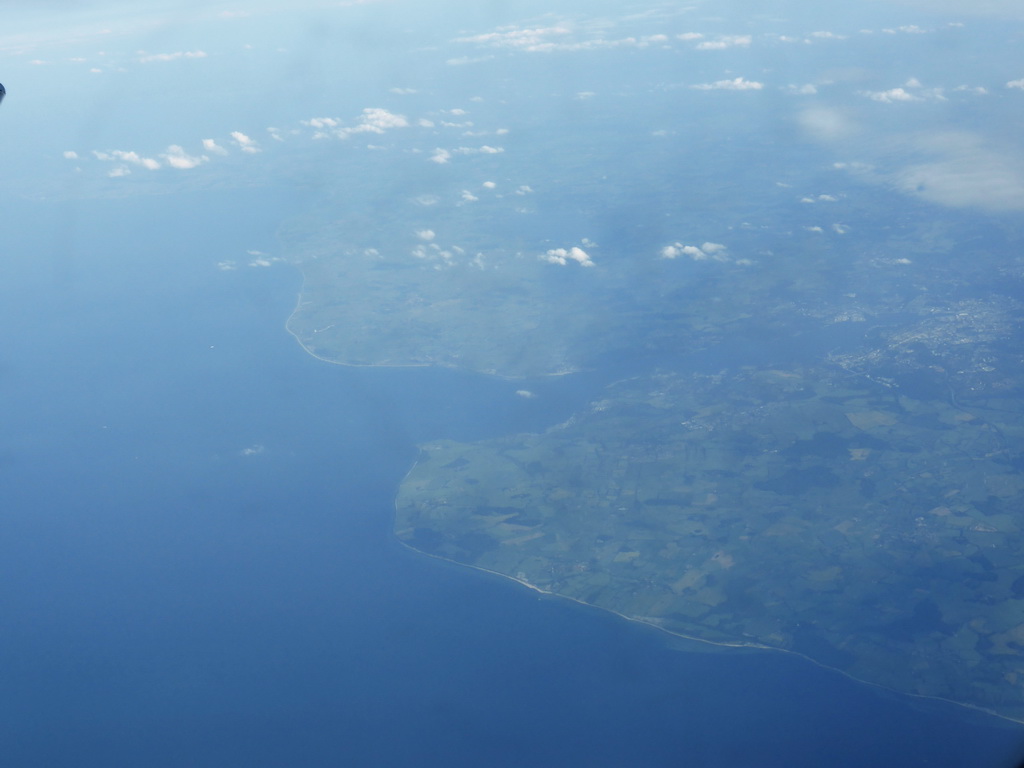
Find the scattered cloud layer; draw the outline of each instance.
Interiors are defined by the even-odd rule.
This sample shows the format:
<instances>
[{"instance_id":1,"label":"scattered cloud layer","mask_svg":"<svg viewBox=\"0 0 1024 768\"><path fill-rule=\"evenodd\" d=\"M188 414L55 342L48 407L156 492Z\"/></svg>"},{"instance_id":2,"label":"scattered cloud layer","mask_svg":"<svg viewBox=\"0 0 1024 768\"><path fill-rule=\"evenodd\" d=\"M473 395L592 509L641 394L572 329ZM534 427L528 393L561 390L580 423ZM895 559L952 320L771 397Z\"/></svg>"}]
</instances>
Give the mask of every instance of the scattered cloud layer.
<instances>
[{"instance_id":1,"label":"scattered cloud layer","mask_svg":"<svg viewBox=\"0 0 1024 768\"><path fill-rule=\"evenodd\" d=\"M648 49L650 55L720 63L722 79L665 85L694 91L774 91L801 98L786 100L796 123L815 139L835 148L847 171L884 182L904 192L945 205L985 207L994 210L1017 210L1021 193L1020 153L1013 149L932 136L925 150L892 136L879 141L879 129L869 117L874 104L886 105L913 120L914 110L898 106L950 101L951 106L990 96L988 88L1024 92L1024 79L1017 70L984 85L959 82L927 84L906 75L873 91L865 88L885 66L857 73L807 70L807 81L777 82L773 69L756 70L765 82L736 74L738 61L750 62L746 49L796 44L811 52L815 45L853 46L873 34L873 45L910 46L913 38L945 30L945 34L958 34L955 23L935 28L911 23L877 29L805 29L800 31L726 34L677 26L682 14L648 14L640 27L637 16L559 18L549 14L542 23L505 26L456 38L456 44L477 49L459 63L470 63L516 52L537 53L621 48ZM365 137L374 144L360 142L360 148L402 154L421 163L471 168L482 159L507 152L500 139L509 129L495 127L495 114L503 102L495 95L461 97L459 101L412 113L412 105L421 104L431 92L410 81L383 90L382 101L347 118L320 115L276 128L236 130L218 137L171 143L166 148L66 150L63 155L81 170L103 163L109 177L145 176L149 171L187 171L214 166L226 159L260 154L287 142ZM493 160L438 196L423 191L418 197L456 206L533 194L532 186L497 174ZM136 66L212 58L204 49L184 49L166 52L135 51L121 55L119 62ZM590 102L579 109L605 110L617 94L613 89L578 90L593 85L584 79L563 95L566 100ZM664 258L728 259L727 252L676 242L663 248ZM540 257L548 264L593 266L584 247L550 249ZM664 142L683 133L672 125L644 125L641 136ZM100 54L64 60L81 71L100 60ZM519 212L537 209L541 196L517 203ZM804 196L803 202L830 203L830 195Z\"/></svg>"},{"instance_id":2,"label":"scattered cloud layer","mask_svg":"<svg viewBox=\"0 0 1024 768\"><path fill-rule=\"evenodd\" d=\"M943 88L925 88L917 78L911 78L903 86L881 91L860 91L859 93L875 101L885 103L935 101L947 101ZM961 86L958 90L968 90L967 86Z\"/></svg>"},{"instance_id":3,"label":"scattered cloud layer","mask_svg":"<svg viewBox=\"0 0 1024 768\"><path fill-rule=\"evenodd\" d=\"M665 259L675 259L681 256L686 256L695 261L702 261L710 259L718 261L729 261L726 246L718 243L706 242L699 246L687 245L677 241L660 249L660 256Z\"/></svg>"},{"instance_id":4,"label":"scattered cloud layer","mask_svg":"<svg viewBox=\"0 0 1024 768\"><path fill-rule=\"evenodd\" d=\"M404 115L393 113L386 109L375 107L364 109L353 125L346 125L344 119L332 117L318 117L301 121L302 126L314 129L312 136L315 140L329 138L346 139L354 135L367 133L380 135L391 129L409 127L410 123Z\"/></svg>"},{"instance_id":5,"label":"scattered cloud layer","mask_svg":"<svg viewBox=\"0 0 1024 768\"><path fill-rule=\"evenodd\" d=\"M737 77L732 79L694 85L690 87L697 90L730 90L735 91L760 90L764 88L764 84L760 82L747 80L742 77Z\"/></svg>"},{"instance_id":6,"label":"scattered cloud layer","mask_svg":"<svg viewBox=\"0 0 1024 768\"><path fill-rule=\"evenodd\" d=\"M201 59L207 57L207 53L201 50L194 51L180 51L169 53L145 54L141 54L137 60L141 63L164 62L174 61L182 59Z\"/></svg>"},{"instance_id":7,"label":"scattered cloud layer","mask_svg":"<svg viewBox=\"0 0 1024 768\"><path fill-rule=\"evenodd\" d=\"M701 40L695 46L696 50L722 50L735 47L749 47L752 41L751 35L728 35L720 36L713 40Z\"/></svg>"},{"instance_id":8,"label":"scattered cloud layer","mask_svg":"<svg viewBox=\"0 0 1024 768\"><path fill-rule=\"evenodd\" d=\"M257 142L245 134L239 131L233 131L230 135L235 145L244 153L253 154L260 152L261 150Z\"/></svg>"},{"instance_id":9,"label":"scattered cloud layer","mask_svg":"<svg viewBox=\"0 0 1024 768\"><path fill-rule=\"evenodd\" d=\"M567 249L563 248L550 249L538 258L549 263L564 266L574 262L583 267L594 267L595 263L586 251L576 246Z\"/></svg>"}]
</instances>

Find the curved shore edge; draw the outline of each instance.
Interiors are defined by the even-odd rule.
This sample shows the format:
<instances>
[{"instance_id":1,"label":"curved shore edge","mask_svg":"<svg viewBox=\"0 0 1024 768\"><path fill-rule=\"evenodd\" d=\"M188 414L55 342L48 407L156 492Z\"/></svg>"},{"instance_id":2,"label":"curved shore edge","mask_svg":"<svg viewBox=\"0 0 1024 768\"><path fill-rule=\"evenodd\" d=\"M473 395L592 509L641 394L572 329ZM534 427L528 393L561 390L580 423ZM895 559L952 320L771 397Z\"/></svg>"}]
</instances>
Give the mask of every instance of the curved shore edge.
<instances>
[{"instance_id":1,"label":"curved shore edge","mask_svg":"<svg viewBox=\"0 0 1024 768\"><path fill-rule=\"evenodd\" d=\"M672 637L718 647L782 653L797 657L809 662L822 669L839 674L856 683L870 686L889 693L923 700L950 704L1016 724L1024 726L1024 718L1020 719L983 707L942 697L914 693L893 688L857 677L847 672L827 665L809 656L792 650L751 642L736 641L732 642L716 641L675 632L641 617L632 617L614 610L594 605L560 593L545 590L528 582L506 574L427 553L399 540L400 545L420 555L506 579L514 582L546 596L550 596L572 602L592 610L598 610L664 633Z\"/></svg>"},{"instance_id":2,"label":"curved shore edge","mask_svg":"<svg viewBox=\"0 0 1024 768\"><path fill-rule=\"evenodd\" d=\"M581 372L582 368L570 368L548 373L517 376L502 374L494 370L482 370L451 365L440 362L402 362L356 363L346 362L326 357L311 350L299 335L292 327L292 321L298 312L303 302L303 290L305 286L305 275L300 268L296 265L303 277L303 287L298 293L295 306L284 324L284 328L296 341L305 352L316 359L334 365L355 368L426 368L433 367L468 373L491 376L510 381L516 381L537 378L559 377Z\"/></svg>"},{"instance_id":3,"label":"curved shore edge","mask_svg":"<svg viewBox=\"0 0 1024 768\"><path fill-rule=\"evenodd\" d=\"M751 642L737 641L733 642L715 641L676 632L640 617L633 617L608 608L597 606L569 596L547 590L510 575L425 552L410 545L395 536L397 542L407 549L420 555L468 569L478 571L509 580L543 595L562 599L595 610L601 611L664 633L672 637L718 647L782 653L803 659L822 669L839 674L854 682L872 687L889 693L921 700L950 704L1018 725L1024 725L1024 718L1020 719L980 706L942 697L904 691L860 678L840 669L829 666L805 654L788 649ZM413 463L401 482L405 481L418 465L418 461ZM396 516L398 511L396 497L395 504Z\"/></svg>"},{"instance_id":4,"label":"curved shore edge","mask_svg":"<svg viewBox=\"0 0 1024 768\"><path fill-rule=\"evenodd\" d=\"M300 290L296 300L296 304L289 316L284 323L284 328L296 341L303 350L311 356L320 361L334 365L357 368L391 367L399 368L431 367L432 363L373 363L365 364L345 362L325 357L311 350L297 333L291 327L292 320L298 312L303 300L303 294ZM305 274L302 279L305 280Z\"/></svg>"}]
</instances>

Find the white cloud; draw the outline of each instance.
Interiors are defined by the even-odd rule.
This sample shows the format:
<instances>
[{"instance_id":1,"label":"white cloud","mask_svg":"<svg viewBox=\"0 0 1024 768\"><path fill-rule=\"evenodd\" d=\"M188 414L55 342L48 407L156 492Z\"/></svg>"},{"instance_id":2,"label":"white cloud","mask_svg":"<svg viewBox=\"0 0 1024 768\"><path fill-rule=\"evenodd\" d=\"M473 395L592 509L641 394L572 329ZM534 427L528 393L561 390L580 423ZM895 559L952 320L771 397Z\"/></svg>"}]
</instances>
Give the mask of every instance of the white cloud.
<instances>
[{"instance_id":1,"label":"white cloud","mask_svg":"<svg viewBox=\"0 0 1024 768\"><path fill-rule=\"evenodd\" d=\"M558 39L570 34L571 30L566 27L557 26L520 29L504 28L500 31L461 38L457 38L457 42L471 43L488 45L494 47L514 48L533 51L549 49L554 46L553 39Z\"/></svg>"},{"instance_id":2,"label":"white cloud","mask_svg":"<svg viewBox=\"0 0 1024 768\"><path fill-rule=\"evenodd\" d=\"M927 32L927 30L921 28L916 25L903 25L894 30L909 34L923 34ZM893 30L886 29L885 32L893 32Z\"/></svg>"},{"instance_id":3,"label":"white cloud","mask_svg":"<svg viewBox=\"0 0 1024 768\"><path fill-rule=\"evenodd\" d=\"M204 51L198 50L196 51L180 51L171 53L167 53L143 55L137 60L141 63L160 62L172 61L182 59L195 59L208 57Z\"/></svg>"},{"instance_id":4,"label":"white cloud","mask_svg":"<svg viewBox=\"0 0 1024 768\"><path fill-rule=\"evenodd\" d=\"M676 35L676 38L683 41L689 41L702 39L705 36L701 33L693 32L689 32L687 33L683 33Z\"/></svg>"},{"instance_id":5,"label":"white cloud","mask_svg":"<svg viewBox=\"0 0 1024 768\"><path fill-rule=\"evenodd\" d=\"M468 202L476 202L479 198L467 190L463 190L461 194L461 200Z\"/></svg>"},{"instance_id":6,"label":"white cloud","mask_svg":"<svg viewBox=\"0 0 1024 768\"><path fill-rule=\"evenodd\" d=\"M245 153L257 153L261 151L257 143L252 139L250 137L239 131L234 131L230 134L236 145Z\"/></svg>"},{"instance_id":7,"label":"white cloud","mask_svg":"<svg viewBox=\"0 0 1024 768\"><path fill-rule=\"evenodd\" d=\"M516 195L524 196L530 194L532 194L534 190L528 185L520 185L515 192Z\"/></svg>"},{"instance_id":8,"label":"white cloud","mask_svg":"<svg viewBox=\"0 0 1024 768\"><path fill-rule=\"evenodd\" d=\"M364 130L382 134L386 129L402 127L407 127L409 124L405 116L398 114L392 113L385 109L381 108L365 108L360 119L360 125L354 131Z\"/></svg>"},{"instance_id":9,"label":"white cloud","mask_svg":"<svg viewBox=\"0 0 1024 768\"><path fill-rule=\"evenodd\" d=\"M1006 84L1006 88L1012 88L1024 90L1024 78L1021 79L1008 81Z\"/></svg>"},{"instance_id":10,"label":"white cloud","mask_svg":"<svg viewBox=\"0 0 1024 768\"><path fill-rule=\"evenodd\" d=\"M785 92L795 95L813 95L817 94L818 90L816 86L812 84L796 85L792 84L785 87Z\"/></svg>"},{"instance_id":11,"label":"white cloud","mask_svg":"<svg viewBox=\"0 0 1024 768\"><path fill-rule=\"evenodd\" d=\"M946 101L943 88L924 88L921 82L916 78L911 77L901 88L895 88L885 91L860 91L861 95L865 95L873 100L885 103L932 100L937 101ZM913 93L905 89L913 89Z\"/></svg>"},{"instance_id":12,"label":"white cloud","mask_svg":"<svg viewBox=\"0 0 1024 768\"><path fill-rule=\"evenodd\" d=\"M177 145L171 145L164 154L160 155L171 167L179 169L191 169L209 161L209 157L204 155L198 156L192 156L186 153L182 147Z\"/></svg>"},{"instance_id":13,"label":"white cloud","mask_svg":"<svg viewBox=\"0 0 1024 768\"><path fill-rule=\"evenodd\" d=\"M98 159L104 161L118 161L142 167L151 170L157 170L162 166L157 160L140 156L134 151L113 150L108 152L93 151L94 156ZM109 175L114 175L113 172Z\"/></svg>"},{"instance_id":14,"label":"white cloud","mask_svg":"<svg viewBox=\"0 0 1024 768\"><path fill-rule=\"evenodd\" d=\"M394 87L388 90L390 92L397 95L409 95L418 93L417 89L411 88Z\"/></svg>"},{"instance_id":15,"label":"white cloud","mask_svg":"<svg viewBox=\"0 0 1024 768\"><path fill-rule=\"evenodd\" d=\"M387 130L394 128L409 127L409 121L404 115L394 113L382 108L364 108L358 119L358 124L354 126L345 126L343 121L339 118L329 117L318 117L300 121L302 125L314 129L313 139L335 138L346 139L355 134L364 133L382 134Z\"/></svg>"},{"instance_id":16,"label":"white cloud","mask_svg":"<svg viewBox=\"0 0 1024 768\"><path fill-rule=\"evenodd\" d=\"M435 148L433 155L428 159L431 161L440 164L444 164L449 162L453 155L499 154L505 152L504 148L484 145L479 147L458 147L451 150L440 148Z\"/></svg>"},{"instance_id":17,"label":"white cloud","mask_svg":"<svg viewBox=\"0 0 1024 768\"><path fill-rule=\"evenodd\" d=\"M428 244L421 244L412 249L411 255L421 260L433 262L436 269L443 267L450 267L456 264L453 251L463 253L462 249L454 246L451 250L443 249L438 245L434 243Z\"/></svg>"},{"instance_id":18,"label":"white cloud","mask_svg":"<svg viewBox=\"0 0 1024 768\"><path fill-rule=\"evenodd\" d=\"M718 243L706 242L699 246L685 245L679 241L661 248L658 255L665 259L674 259L680 256L688 256L695 261L702 261L710 259L724 262L729 260L726 246Z\"/></svg>"},{"instance_id":19,"label":"white cloud","mask_svg":"<svg viewBox=\"0 0 1024 768\"><path fill-rule=\"evenodd\" d=\"M737 77L731 80L722 80L711 83L700 84L691 86L691 88L699 90L735 90L739 91L746 90L759 90L763 88L763 83L755 81L748 81L741 77Z\"/></svg>"},{"instance_id":20,"label":"white cloud","mask_svg":"<svg viewBox=\"0 0 1024 768\"><path fill-rule=\"evenodd\" d=\"M863 91L862 94L875 101L886 103L920 101L923 99L908 92L902 86L884 91Z\"/></svg>"},{"instance_id":21,"label":"white cloud","mask_svg":"<svg viewBox=\"0 0 1024 768\"><path fill-rule=\"evenodd\" d=\"M720 50L735 47L749 47L752 41L751 35L728 35L726 36L721 36L712 41L703 41L697 44L696 50Z\"/></svg>"},{"instance_id":22,"label":"white cloud","mask_svg":"<svg viewBox=\"0 0 1024 768\"><path fill-rule=\"evenodd\" d=\"M245 252L252 258L246 266L262 268L269 267L276 263L283 261L283 258L270 256L264 252L250 249Z\"/></svg>"},{"instance_id":23,"label":"white cloud","mask_svg":"<svg viewBox=\"0 0 1024 768\"><path fill-rule=\"evenodd\" d=\"M572 261L574 261L584 267L593 267L595 264L587 253L578 247L575 246L567 250L565 248L551 249L538 258L552 264L565 265Z\"/></svg>"},{"instance_id":24,"label":"white cloud","mask_svg":"<svg viewBox=\"0 0 1024 768\"><path fill-rule=\"evenodd\" d=\"M216 154L225 155L228 153L226 149L217 144L214 139L203 139L202 142L203 149L208 152L211 152Z\"/></svg>"},{"instance_id":25,"label":"white cloud","mask_svg":"<svg viewBox=\"0 0 1024 768\"><path fill-rule=\"evenodd\" d=\"M78 153L72 150L68 150L63 152L63 157L66 159L78 159Z\"/></svg>"},{"instance_id":26,"label":"white cloud","mask_svg":"<svg viewBox=\"0 0 1024 768\"><path fill-rule=\"evenodd\" d=\"M498 31L465 37L457 38L456 42L473 44L488 47L532 52L575 51L614 48L619 47L647 47L653 44L664 43L669 39L665 34L655 34L642 37L627 37L619 39L607 39L600 37L593 37L584 40L574 39L572 27L567 26L554 25L545 27L520 28L512 27L502 27ZM449 64L463 64L481 60L466 57L447 60ZM609 25L596 24L590 25L591 31L598 30Z\"/></svg>"},{"instance_id":27,"label":"white cloud","mask_svg":"<svg viewBox=\"0 0 1024 768\"><path fill-rule=\"evenodd\" d=\"M343 124L339 119L327 117L320 117L300 121L301 124L314 129L313 140L325 139L338 135L337 129Z\"/></svg>"},{"instance_id":28,"label":"white cloud","mask_svg":"<svg viewBox=\"0 0 1024 768\"><path fill-rule=\"evenodd\" d=\"M416 234L420 239L428 242L434 240L435 236L436 236L434 231L429 229L416 231Z\"/></svg>"},{"instance_id":29,"label":"white cloud","mask_svg":"<svg viewBox=\"0 0 1024 768\"><path fill-rule=\"evenodd\" d=\"M482 183L482 187L488 189L492 190L496 188L496 183L492 181L486 181Z\"/></svg>"}]
</instances>

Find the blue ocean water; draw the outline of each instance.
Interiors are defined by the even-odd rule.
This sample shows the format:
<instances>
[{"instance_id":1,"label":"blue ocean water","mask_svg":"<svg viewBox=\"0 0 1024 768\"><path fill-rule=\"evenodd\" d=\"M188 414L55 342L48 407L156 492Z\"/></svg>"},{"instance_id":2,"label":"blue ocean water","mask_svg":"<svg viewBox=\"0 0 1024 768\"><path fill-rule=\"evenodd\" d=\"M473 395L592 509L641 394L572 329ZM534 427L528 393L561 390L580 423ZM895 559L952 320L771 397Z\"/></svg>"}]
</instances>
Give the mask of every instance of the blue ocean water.
<instances>
[{"instance_id":1,"label":"blue ocean water","mask_svg":"<svg viewBox=\"0 0 1024 768\"><path fill-rule=\"evenodd\" d=\"M469 439L546 426L564 418L602 383L596 376L528 383L537 400L514 397L521 383L429 370L352 369L328 365L305 354L282 328L299 288L299 276L286 266L220 272L215 264L253 249L274 253L274 227L294 204L259 189L79 203L5 203L7 244L0 303L5 331L0 352L0 499L0 753L11 766L625 766L951 766L1003 764L1021 742L1022 731L947 705L924 707L779 654L695 654L674 650L654 631L406 550L390 536L394 493L422 441L442 437Z\"/></svg>"}]
</instances>

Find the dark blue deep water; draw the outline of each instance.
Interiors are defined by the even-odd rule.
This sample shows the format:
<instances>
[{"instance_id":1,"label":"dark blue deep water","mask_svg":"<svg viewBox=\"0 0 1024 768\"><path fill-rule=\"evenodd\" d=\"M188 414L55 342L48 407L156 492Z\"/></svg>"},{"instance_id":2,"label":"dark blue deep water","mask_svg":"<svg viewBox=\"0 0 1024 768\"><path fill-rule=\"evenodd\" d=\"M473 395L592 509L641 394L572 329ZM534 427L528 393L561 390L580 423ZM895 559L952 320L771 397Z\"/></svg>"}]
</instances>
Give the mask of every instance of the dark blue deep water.
<instances>
[{"instance_id":1,"label":"dark blue deep water","mask_svg":"<svg viewBox=\"0 0 1024 768\"><path fill-rule=\"evenodd\" d=\"M671 649L659 633L405 550L390 537L394 491L415 456L415 443L439 437L470 439L545 426L563 419L601 385L595 378L528 383L543 396L529 401L513 396L521 384L443 372L346 369L317 361L304 352L282 328L299 288L299 275L287 266L220 272L215 264L255 248L275 255L274 229L288 205L258 190L84 203L6 204L0 306L3 330L0 364L0 764L19 767L501 766L837 766L980 766L1005 764L1022 731L944 705L925 709L796 659L767 654L693 654Z\"/></svg>"}]
</instances>

